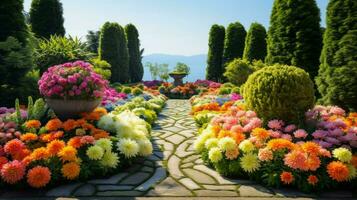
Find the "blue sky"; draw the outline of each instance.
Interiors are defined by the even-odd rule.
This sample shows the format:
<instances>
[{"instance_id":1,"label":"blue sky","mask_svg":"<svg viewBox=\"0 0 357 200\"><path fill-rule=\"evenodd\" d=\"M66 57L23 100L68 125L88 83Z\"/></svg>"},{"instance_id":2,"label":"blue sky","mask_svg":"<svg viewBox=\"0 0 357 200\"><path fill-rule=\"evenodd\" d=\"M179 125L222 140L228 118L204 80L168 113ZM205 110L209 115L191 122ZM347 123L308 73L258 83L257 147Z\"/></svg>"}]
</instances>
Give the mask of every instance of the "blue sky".
<instances>
[{"instance_id":1,"label":"blue sky","mask_svg":"<svg viewBox=\"0 0 357 200\"><path fill-rule=\"evenodd\" d=\"M256 21L268 28L271 9L273 4L273 0L62 0L64 10L65 26L67 34L80 37L85 41L85 36L88 30L98 30L105 21L117 22L123 26L128 23L132 23L136 25L139 31L142 47L145 48L145 54L161 53L187 55L202 54L206 54L208 47L208 32L212 24L217 23L226 26L232 22L239 21L248 29L250 24ZM321 11L322 26L325 26L325 12L328 0L316 0ZM25 4L25 10L28 11L32 0L24 0Z\"/></svg>"}]
</instances>

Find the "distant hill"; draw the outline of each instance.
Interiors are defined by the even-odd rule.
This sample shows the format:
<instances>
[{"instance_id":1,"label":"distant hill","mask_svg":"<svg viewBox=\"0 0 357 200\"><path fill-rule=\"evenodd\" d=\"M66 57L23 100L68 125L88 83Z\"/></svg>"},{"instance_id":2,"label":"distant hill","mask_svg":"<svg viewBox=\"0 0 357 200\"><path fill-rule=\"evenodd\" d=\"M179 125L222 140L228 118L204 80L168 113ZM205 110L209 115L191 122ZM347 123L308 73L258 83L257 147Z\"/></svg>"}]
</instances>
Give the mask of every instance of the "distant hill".
<instances>
[{"instance_id":1,"label":"distant hill","mask_svg":"<svg viewBox=\"0 0 357 200\"><path fill-rule=\"evenodd\" d=\"M150 54L143 57L143 61L142 62L144 66L144 77L143 80L152 80L151 75L148 68L145 67L145 63L147 62L156 63L160 63L160 64L164 63L169 64L170 71L173 69L177 62L181 62L186 64L190 67L191 71L191 72L188 77L186 77L184 81L194 81L198 79L205 79L205 75L206 63L207 56L208 55L204 54L189 56L178 55L160 54Z\"/></svg>"}]
</instances>

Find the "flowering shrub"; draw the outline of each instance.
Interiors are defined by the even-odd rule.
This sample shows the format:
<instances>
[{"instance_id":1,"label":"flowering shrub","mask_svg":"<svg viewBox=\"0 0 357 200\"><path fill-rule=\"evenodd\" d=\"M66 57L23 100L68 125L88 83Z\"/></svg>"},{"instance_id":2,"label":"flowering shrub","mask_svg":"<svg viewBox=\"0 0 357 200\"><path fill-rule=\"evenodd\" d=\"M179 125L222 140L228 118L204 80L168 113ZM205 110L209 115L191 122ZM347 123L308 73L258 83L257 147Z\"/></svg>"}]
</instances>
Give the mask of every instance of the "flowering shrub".
<instances>
[{"instance_id":1,"label":"flowering shrub","mask_svg":"<svg viewBox=\"0 0 357 200\"><path fill-rule=\"evenodd\" d=\"M88 63L81 61L77 61L72 63L67 63L50 67L42 76L38 83L40 92L43 96L47 98L64 99L97 99L102 97L105 88L107 84L107 81L102 79L101 75L96 74L93 70L92 66Z\"/></svg>"},{"instance_id":2,"label":"flowering shrub","mask_svg":"<svg viewBox=\"0 0 357 200\"><path fill-rule=\"evenodd\" d=\"M215 168L218 172L228 176L249 177L268 186L275 187L285 186L296 187L305 192L320 191L326 188L336 187L344 183L352 183L352 188L357 179L357 156L356 139L357 117L356 113L346 113L343 109L333 106L317 106L306 113L306 126L300 127L296 125L287 123L279 119L273 119L264 124L254 111L249 111L241 100L230 100L223 104L217 104L217 96L207 95L191 98L192 108L192 113L198 125L206 128L202 128L194 144L196 151L200 152L204 161ZM228 106L227 102L234 102ZM204 116L209 116L205 121Z\"/></svg>"}]
</instances>

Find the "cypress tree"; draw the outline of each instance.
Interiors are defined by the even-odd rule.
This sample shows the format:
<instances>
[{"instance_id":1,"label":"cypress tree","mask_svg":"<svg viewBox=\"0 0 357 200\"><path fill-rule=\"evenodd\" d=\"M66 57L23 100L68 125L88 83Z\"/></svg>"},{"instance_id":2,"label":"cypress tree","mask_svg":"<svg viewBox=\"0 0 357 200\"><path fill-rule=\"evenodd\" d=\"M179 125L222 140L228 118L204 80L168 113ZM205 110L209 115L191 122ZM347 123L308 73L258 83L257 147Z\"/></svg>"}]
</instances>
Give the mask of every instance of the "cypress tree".
<instances>
[{"instance_id":1,"label":"cypress tree","mask_svg":"<svg viewBox=\"0 0 357 200\"><path fill-rule=\"evenodd\" d=\"M114 82L127 83L129 79L128 67L129 65L129 56L128 52L126 36L125 35L124 30L119 24L115 23L106 22L103 26L101 30L100 40L99 45L99 58L108 62L111 66L111 81Z\"/></svg>"},{"instance_id":2,"label":"cypress tree","mask_svg":"<svg viewBox=\"0 0 357 200\"><path fill-rule=\"evenodd\" d=\"M235 22L228 25L226 32L224 44L224 52L223 54L224 64L226 64L236 58L242 58L244 50L246 34L247 34L245 29L243 25L239 22Z\"/></svg>"},{"instance_id":3,"label":"cypress tree","mask_svg":"<svg viewBox=\"0 0 357 200\"><path fill-rule=\"evenodd\" d=\"M86 37L88 48L92 53L97 54L98 54L99 43L100 31L95 31L89 30L86 36Z\"/></svg>"},{"instance_id":4,"label":"cypress tree","mask_svg":"<svg viewBox=\"0 0 357 200\"><path fill-rule=\"evenodd\" d=\"M327 9L327 17L326 21L327 25L324 35L324 45L320 59L321 63L318 76L316 79L319 91L322 96L319 103L332 104L337 105L352 111L357 111L357 2L354 0L330 0Z\"/></svg>"},{"instance_id":5,"label":"cypress tree","mask_svg":"<svg viewBox=\"0 0 357 200\"><path fill-rule=\"evenodd\" d=\"M260 60L264 61L265 58L267 53L266 34L266 32L265 27L258 23L252 23L249 30L246 38L244 51L243 58L250 61L256 60Z\"/></svg>"},{"instance_id":6,"label":"cypress tree","mask_svg":"<svg viewBox=\"0 0 357 200\"><path fill-rule=\"evenodd\" d=\"M222 63L223 53L224 44L225 32L225 28L222 26L216 24L211 27L209 34L209 46L207 62L206 75L206 79L209 80L215 81L219 81L222 79L223 73Z\"/></svg>"},{"instance_id":7,"label":"cypress tree","mask_svg":"<svg viewBox=\"0 0 357 200\"><path fill-rule=\"evenodd\" d=\"M129 24L125 26L125 31L127 38L128 42L129 60L129 71L130 81L134 83L137 82L141 81L144 73L144 71L141 59L140 45L139 34L136 28L133 24Z\"/></svg>"},{"instance_id":8,"label":"cypress tree","mask_svg":"<svg viewBox=\"0 0 357 200\"><path fill-rule=\"evenodd\" d=\"M267 42L268 46L268 50L266 60L268 64L278 63L296 66L302 68L309 73L311 78L315 77L317 73L322 45L322 36L320 26L320 13L315 0L293 1L279 0L275 0L272 11L270 22L270 27L268 33L268 38Z\"/></svg>"},{"instance_id":9,"label":"cypress tree","mask_svg":"<svg viewBox=\"0 0 357 200\"><path fill-rule=\"evenodd\" d=\"M49 39L51 35L55 35L64 36L65 34L63 12L62 3L58 0L33 0L31 5L30 14L30 20L31 26L33 31L37 37L43 37Z\"/></svg>"}]
</instances>

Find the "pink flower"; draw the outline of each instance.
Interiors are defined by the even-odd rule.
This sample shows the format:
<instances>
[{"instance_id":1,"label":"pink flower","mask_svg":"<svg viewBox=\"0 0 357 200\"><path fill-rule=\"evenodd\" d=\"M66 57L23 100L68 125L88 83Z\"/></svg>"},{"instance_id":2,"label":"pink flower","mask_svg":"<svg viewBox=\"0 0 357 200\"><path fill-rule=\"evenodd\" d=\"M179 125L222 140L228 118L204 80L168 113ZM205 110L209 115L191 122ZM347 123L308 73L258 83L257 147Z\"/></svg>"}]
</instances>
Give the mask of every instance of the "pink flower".
<instances>
[{"instance_id":1,"label":"pink flower","mask_svg":"<svg viewBox=\"0 0 357 200\"><path fill-rule=\"evenodd\" d=\"M305 130L301 129L296 130L294 133L293 132L295 138L306 138L308 134L307 134Z\"/></svg>"},{"instance_id":2,"label":"pink flower","mask_svg":"<svg viewBox=\"0 0 357 200\"><path fill-rule=\"evenodd\" d=\"M262 148L264 149L259 149L259 151L258 156L259 160L264 161L269 161L273 159L273 153L270 149L266 148Z\"/></svg>"},{"instance_id":3,"label":"pink flower","mask_svg":"<svg viewBox=\"0 0 357 200\"><path fill-rule=\"evenodd\" d=\"M270 134L271 137L276 138L280 138L281 137L281 133L278 131L268 130Z\"/></svg>"},{"instance_id":4,"label":"pink flower","mask_svg":"<svg viewBox=\"0 0 357 200\"><path fill-rule=\"evenodd\" d=\"M283 134L282 133L281 138L291 141L292 141L292 139L291 135L287 134Z\"/></svg>"},{"instance_id":5,"label":"pink flower","mask_svg":"<svg viewBox=\"0 0 357 200\"><path fill-rule=\"evenodd\" d=\"M279 130L283 129L282 128L283 125L284 127L284 122L281 120L272 120L268 122L268 127L272 129Z\"/></svg>"},{"instance_id":6,"label":"pink flower","mask_svg":"<svg viewBox=\"0 0 357 200\"><path fill-rule=\"evenodd\" d=\"M250 110L246 112L246 116L250 118L256 117L257 116L255 112L254 111L250 111Z\"/></svg>"},{"instance_id":7,"label":"pink flower","mask_svg":"<svg viewBox=\"0 0 357 200\"><path fill-rule=\"evenodd\" d=\"M341 108L336 106L332 106L330 109L330 112L335 115L344 116L345 115L345 111Z\"/></svg>"},{"instance_id":8,"label":"pink flower","mask_svg":"<svg viewBox=\"0 0 357 200\"><path fill-rule=\"evenodd\" d=\"M292 124L287 126L286 126L284 130L284 132L288 132L289 133L293 131L297 128L294 124Z\"/></svg>"},{"instance_id":9,"label":"pink flower","mask_svg":"<svg viewBox=\"0 0 357 200\"><path fill-rule=\"evenodd\" d=\"M231 127L231 131L237 133L242 133L243 131L243 127L240 125L235 125Z\"/></svg>"},{"instance_id":10,"label":"pink flower","mask_svg":"<svg viewBox=\"0 0 357 200\"><path fill-rule=\"evenodd\" d=\"M319 138L323 138L326 137L328 132L323 130L316 130L316 131L312 133L312 136L317 139Z\"/></svg>"}]
</instances>

